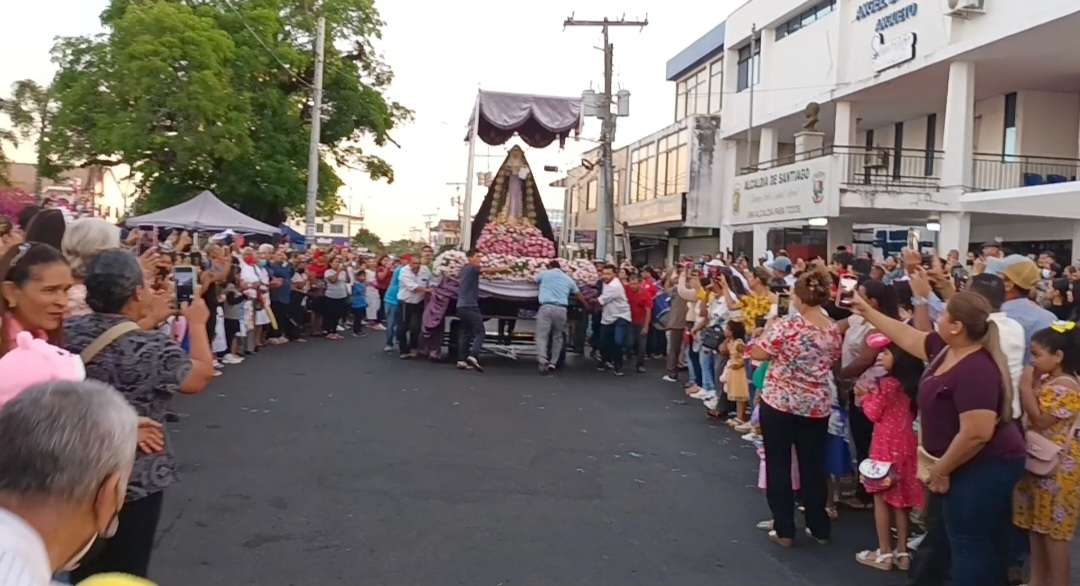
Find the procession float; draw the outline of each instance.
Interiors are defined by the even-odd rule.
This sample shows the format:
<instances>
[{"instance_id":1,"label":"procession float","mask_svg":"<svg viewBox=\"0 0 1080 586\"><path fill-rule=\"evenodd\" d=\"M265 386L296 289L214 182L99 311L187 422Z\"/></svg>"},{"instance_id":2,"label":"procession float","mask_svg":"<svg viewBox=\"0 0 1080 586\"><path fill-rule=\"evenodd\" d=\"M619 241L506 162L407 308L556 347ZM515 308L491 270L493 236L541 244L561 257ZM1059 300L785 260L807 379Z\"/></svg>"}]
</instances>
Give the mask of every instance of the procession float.
<instances>
[{"instance_id":1,"label":"procession float","mask_svg":"<svg viewBox=\"0 0 1080 586\"><path fill-rule=\"evenodd\" d=\"M554 260L578 283L587 299L597 294L595 287L599 277L594 265L586 260L569 260L558 258L557 241L523 148L515 145L511 148L491 183L462 245L483 252L483 268L495 270L484 275L480 282L480 307L489 329L485 347L488 351L511 357L528 354L535 344L531 327L517 322L533 320L539 307L537 277ZM559 98L487 92L479 92L469 140L480 139L489 144L505 144L515 133L527 144L534 147L544 147L580 128L581 98ZM458 286L457 276L467 263L465 250L449 250L435 257L432 268L437 284L425 312L423 341L433 356L445 343L453 357L458 346L464 343L464 330L453 316ZM567 351L582 352L584 347L587 314L584 308L571 304L568 319Z\"/></svg>"}]
</instances>

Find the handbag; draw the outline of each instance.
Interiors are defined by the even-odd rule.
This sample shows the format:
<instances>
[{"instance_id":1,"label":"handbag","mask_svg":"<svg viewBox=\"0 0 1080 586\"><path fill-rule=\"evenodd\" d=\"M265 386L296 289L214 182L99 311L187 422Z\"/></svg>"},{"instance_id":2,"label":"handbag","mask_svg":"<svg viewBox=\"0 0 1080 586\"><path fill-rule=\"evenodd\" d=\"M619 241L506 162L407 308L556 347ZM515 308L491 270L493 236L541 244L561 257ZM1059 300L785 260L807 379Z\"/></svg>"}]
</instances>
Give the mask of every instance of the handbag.
<instances>
[{"instance_id":1,"label":"handbag","mask_svg":"<svg viewBox=\"0 0 1080 586\"><path fill-rule=\"evenodd\" d=\"M712 326L704 329L699 332L702 347L715 351L718 350L724 338L723 328L719 326Z\"/></svg>"},{"instance_id":2,"label":"handbag","mask_svg":"<svg viewBox=\"0 0 1080 586\"><path fill-rule=\"evenodd\" d=\"M1061 453L1065 447L1054 442L1037 431L1027 430L1025 434L1027 458L1025 464L1026 470L1035 476L1048 476L1054 473L1061 462ZM1079 415L1074 420L1066 435L1069 440L1074 439L1080 419Z\"/></svg>"},{"instance_id":3,"label":"handbag","mask_svg":"<svg viewBox=\"0 0 1080 586\"><path fill-rule=\"evenodd\" d=\"M873 494L887 491L893 487L896 481L896 473L891 463L868 458L859 463L859 468L860 480L868 493Z\"/></svg>"},{"instance_id":4,"label":"handbag","mask_svg":"<svg viewBox=\"0 0 1080 586\"><path fill-rule=\"evenodd\" d=\"M84 365L88 364L106 348L121 337L131 332L141 330L137 324L129 320L125 320L111 327L96 338L80 353L80 357Z\"/></svg>"}]
</instances>

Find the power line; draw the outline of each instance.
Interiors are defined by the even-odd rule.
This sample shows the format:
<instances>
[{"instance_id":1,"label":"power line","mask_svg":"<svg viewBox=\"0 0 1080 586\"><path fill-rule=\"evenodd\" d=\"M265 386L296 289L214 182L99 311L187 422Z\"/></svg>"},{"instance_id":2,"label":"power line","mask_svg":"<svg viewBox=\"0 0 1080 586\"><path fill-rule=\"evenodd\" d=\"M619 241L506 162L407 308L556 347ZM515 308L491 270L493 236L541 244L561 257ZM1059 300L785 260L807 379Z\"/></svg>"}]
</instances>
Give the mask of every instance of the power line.
<instances>
[{"instance_id":1,"label":"power line","mask_svg":"<svg viewBox=\"0 0 1080 586\"><path fill-rule=\"evenodd\" d=\"M232 4L231 0L224 0L224 2L234 13L238 18L241 24L254 39L291 77L303 85L309 88L315 87L291 70L292 69L279 58L270 47L263 42L261 38L249 25L243 14Z\"/></svg>"}]
</instances>

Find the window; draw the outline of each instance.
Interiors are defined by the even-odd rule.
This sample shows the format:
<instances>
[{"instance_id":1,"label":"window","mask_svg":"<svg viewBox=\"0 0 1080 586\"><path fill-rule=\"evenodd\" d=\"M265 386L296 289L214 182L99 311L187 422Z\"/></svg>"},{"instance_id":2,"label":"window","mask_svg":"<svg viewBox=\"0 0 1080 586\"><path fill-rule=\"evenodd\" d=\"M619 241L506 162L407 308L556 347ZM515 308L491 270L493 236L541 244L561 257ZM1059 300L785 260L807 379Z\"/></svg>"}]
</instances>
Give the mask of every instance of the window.
<instances>
[{"instance_id":1,"label":"window","mask_svg":"<svg viewBox=\"0 0 1080 586\"><path fill-rule=\"evenodd\" d=\"M658 146L657 165L657 178L656 193L657 197L669 196L681 193L680 187L682 178L680 174L680 133L673 133L659 140Z\"/></svg>"},{"instance_id":2,"label":"window","mask_svg":"<svg viewBox=\"0 0 1080 586\"><path fill-rule=\"evenodd\" d=\"M1015 157L1018 153L1016 118L1017 108L1017 93L1011 93L1005 96L1004 128L1003 147L1004 160L1015 160Z\"/></svg>"},{"instance_id":3,"label":"window","mask_svg":"<svg viewBox=\"0 0 1080 586\"><path fill-rule=\"evenodd\" d=\"M787 21L777 26L775 32L777 42L778 41L820 20L835 11L836 0L825 0L792 17Z\"/></svg>"},{"instance_id":4,"label":"window","mask_svg":"<svg viewBox=\"0 0 1080 586\"><path fill-rule=\"evenodd\" d=\"M650 182L648 175L649 161L649 145L645 145L633 150L631 156L631 163L630 178L631 184L628 196L628 203L640 202L649 199L653 193L653 186Z\"/></svg>"},{"instance_id":5,"label":"window","mask_svg":"<svg viewBox=\"0 0 1080 586\"><path fill-rule=\"evenodd\" d=\"M722 108L723 86L723 59L720 59L710 64L710 75L708 105L708 113L713 114L719 114Z\"/></svg>"},{"instance_id":6,"label":"window","mask_svg":"<svg viewBox=\"0 0 1080 586\"><path fill-rule=\"evenodd\" d=\"M644 155L645 159L644 190L645 199L652 199L656 197L656 173L657 169L656 152L656 143L650 143L645 149Z\"/></svg>"},{"instance_id":7,"label":"window","mask_svg":"<svg viewBox=\"0 0 1080 586\"><path fill-rule=\"evenodd\" d=\"M685 80L677 82L676 89L677 93L676 100L676 121L681 120L686 116L687 85Z\"/></svg>"},{"instance_id":8,"label":"window","mask_svg":"<svg viewBox=\"0 0 1080 586\"><path fill-rule=\"evenodd\" d=\"M925 176L933 176L935 171L935 165L936 133L937 119L936 112L928 115L927 119L926 142L926 149L924 171Z\"/></svg>"},{"instance_id":9,"label":"window","mask_svg":"<svg viewBox=\"0 0 1080 586\"><path fill-rule=\"evenodd\" d=\"M345 230L345 226L341 224L330 224L330 234L344 234Z\"/></svg>"},{"instance_id":10,"label":"window","mask_svg":"<svg viewBox=\"0 0 1080 586\"><path fill-rule=\"evenodd\" d=\"M580 203L577 198L578 198L578 190L576 186L572 186L570 189L570 198L571 214L577 214L580 210Z\"/></svg>"},{"instance_id":11,"label":"window","mask_svg":"<svg viewBox=\"0 0 1080 586\"><path fill-rule=\"evenodd\" d=\"M676 121L681 120L687 116L691 115L708 113L709 97L709 72L707 68L703 68L677 83L676 110Z\"/></svg>"},{"instance_id":12,"label":"window","mask_svg":"<svg viewBox=\"0 0 1080 586\"><path fill-rule=\"evenodd\" d=\"M324 225L321 223L316 223L316 232L321 234L324 230Z\"/></svg>"},{"instance_id":13,"label":"window","mask_svg":"<svg viewBox=\"0 0 1080 586\"><path fill-rule=\"evenodd\" d=\"M688 146L689 130L681 130L678 135L678 145L676 149L677 155L677 170L675 180L675 194L688 193L689 166L689 148Z\"/></svg>"},{"instance_id":14,"label":"window","mask_svg":"<svg viewBox=\"0 0 1080 586\"><path fill-rule=\"evenodd\" d=\"M901 177L901 168L903 152L903 140L904 126L903 122L899 122L894 125L894 145L895 153L893 159L893 175L894 179L899 180Z\"/></svg>"},{"instance_id":15,"label":"window","mask_svg":"<svg viewBox=\"0 0 1080 586\"><path fill-rule=\"evenodd\" d=\"M598 179L593 179L588 182L586 189L586 210L589 211L597 209L597 197Z\"/></svg>"},{"instance_id":16,"label":"window","mask_svg":"<svg viewBox=\"0 0 1080 586\"><path fill-rule=\"evenodd\" d=\"M750 87L752 73L752 84L757 85L760 81L760 57L761 49L759 40L755 40L738 50L738 78L737 91L742 91ZM753 55L751 55L751 45L753 45Z\"/></svg>"}]
</instances>

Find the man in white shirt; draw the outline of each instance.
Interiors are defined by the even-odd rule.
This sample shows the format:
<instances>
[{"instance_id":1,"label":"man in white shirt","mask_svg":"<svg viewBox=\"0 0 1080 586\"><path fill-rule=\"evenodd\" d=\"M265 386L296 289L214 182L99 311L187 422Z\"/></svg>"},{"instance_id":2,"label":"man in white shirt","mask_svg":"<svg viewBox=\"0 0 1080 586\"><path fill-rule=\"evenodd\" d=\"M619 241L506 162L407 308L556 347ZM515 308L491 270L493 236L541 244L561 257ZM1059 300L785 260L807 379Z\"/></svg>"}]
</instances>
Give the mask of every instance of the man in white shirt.
<instances>
[{"instance_id":1,"label":"man in white shirt","mask_svg":"<svg viewBox=\"0 0 1080 586\"><path fill-rule=\"evenodd\" d=\"M48 586L54 573L73 569L98 537L109 538L115 533L138 443L137 414L120 393L97 381L73 382L45 383L26 390L0 409L0 496L0 584L7 586Z\"/></svg>"},{"instance_id":2,"label":"man in white shirt","mask_svg":"<svg viewBox=\"0 0 1080 586\"><path fill-rule=\"evenodd\" d=\"M998 327L1000 348L1008 363L1013 393L1012 410L1014 419L1019 419L1022 415L1019 388L1019 381L1025 363L1027 338L1021 323L1007 316L1001 307L1005 299L1005 286L1002 278L992 274L984 273L972 277L968 289L983 296L990 304L993 311L988 318Z\"/></svg>"},{"instance_id":3,"label":"man in white shirt","mask_svg":"<svg viewBox=\"0 0 1080 586\"><path fill-rule=\"evenodd\" d=\"M599 370L613 369L615 376L623 376L623 355L625 351L631 320L631 310L622 282L616 277L617 268L609 263L602 268L603 289L597 301L602 307L601 318L601 331L604 360L605 364L600 366Z\"/></svg>"},{"instance_id":4,"label":"man in white shirt","mask_svg":"<svg viewBox=\"0 0 1080 586\"><path fill-rule=\"evenodd\" d=\"M420 256L414 255L407 266L401 270L399 277L398 299L399 303L399 325L397 329L398 339L401 359L415 358L417 354L424 303L427 294L431 292L430 283L433 276L427 266L422 266Z\"/></svg>"}]
</instances>

